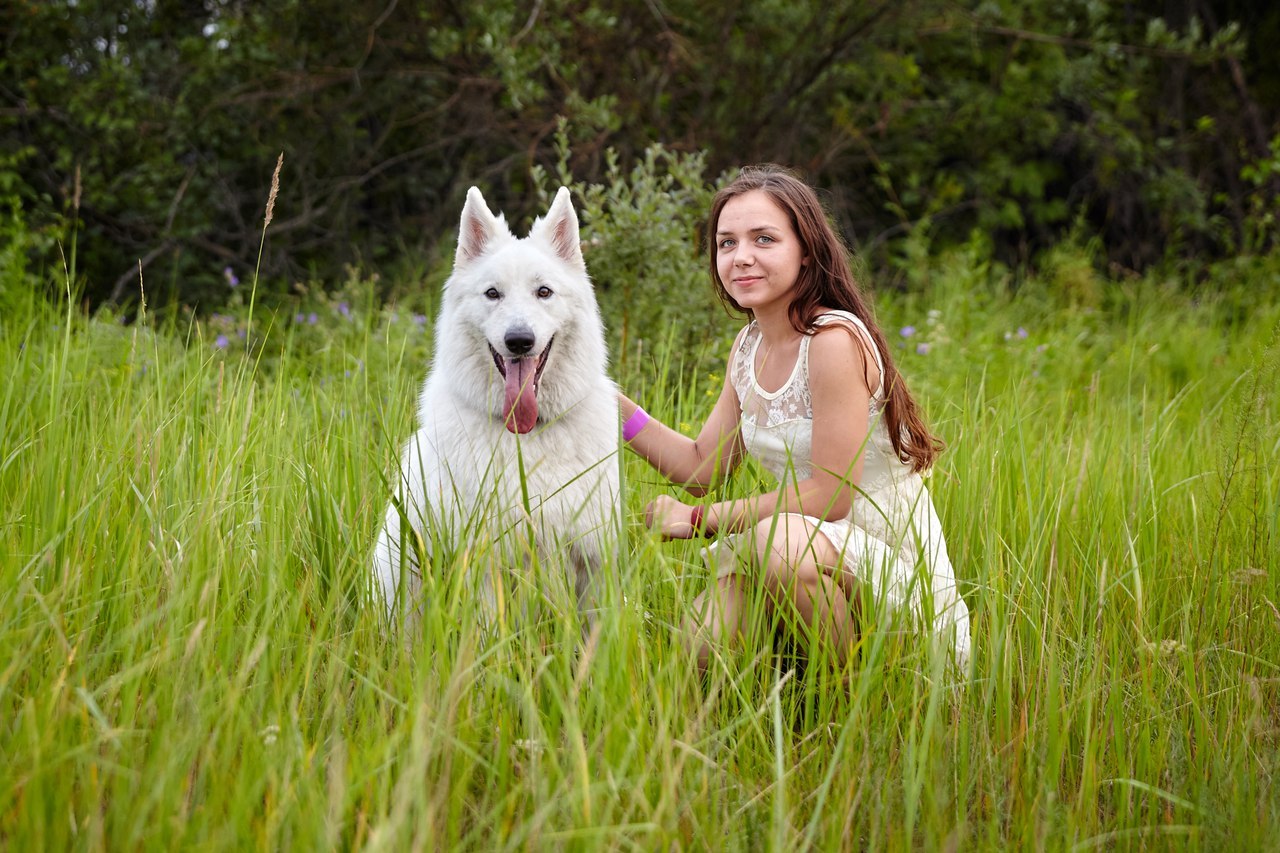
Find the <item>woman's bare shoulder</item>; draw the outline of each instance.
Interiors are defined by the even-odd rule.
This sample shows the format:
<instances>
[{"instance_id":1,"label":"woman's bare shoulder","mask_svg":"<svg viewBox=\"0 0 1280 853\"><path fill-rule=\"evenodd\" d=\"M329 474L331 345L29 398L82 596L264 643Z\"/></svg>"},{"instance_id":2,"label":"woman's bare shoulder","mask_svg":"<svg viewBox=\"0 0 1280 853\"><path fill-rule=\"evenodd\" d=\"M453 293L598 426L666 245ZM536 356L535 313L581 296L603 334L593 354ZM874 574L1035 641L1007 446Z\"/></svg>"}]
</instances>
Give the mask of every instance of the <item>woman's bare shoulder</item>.
<instances>
[{"instance_id":1,"label":"woman's bare shoulder","mask_svg":"<svg viewBox=\"0 0 1280 853\"><path fill-rule=\"evenodd\" d=\"M874 343L864 328L839 315L826 315L833 318L815 328L809 351L809 367L811 382L833 379L843 373L860 378L869 390L878 388L881 380L879 362L873 349Z\"/></svg>"}]
</instances>

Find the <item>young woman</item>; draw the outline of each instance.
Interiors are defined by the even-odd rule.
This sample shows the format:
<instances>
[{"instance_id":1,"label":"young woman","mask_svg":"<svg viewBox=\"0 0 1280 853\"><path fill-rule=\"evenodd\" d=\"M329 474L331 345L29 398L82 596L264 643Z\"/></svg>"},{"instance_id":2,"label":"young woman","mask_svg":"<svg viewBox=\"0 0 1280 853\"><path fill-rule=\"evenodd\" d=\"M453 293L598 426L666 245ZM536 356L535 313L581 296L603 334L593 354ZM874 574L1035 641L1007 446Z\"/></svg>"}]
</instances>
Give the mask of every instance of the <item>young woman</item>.
<instances>
[{"instance_id":1,"label":"young woman","mask_svg":"<svg viewBox=\"0 0 1280 853\"><path fill-rule=\"evenodd\" d=\"M742 639L750 600L758 597L768 609L788 608L843 664L858 636L857 602L863 589L892 613L909 612L911 624L927 624L963 668L969 655L968 609L958 594L940 523L921 477L941 450L894 366L887 343L851 273L848 255L810 186L777 166L748 167L715 197L710 216L710 268L720 299L752 320L735 338L723 391L698 436L692 440L651 418L634 402L620 394L624 442L667 478L698 497L749 454L777 479L777 489L743 499L689 504L661 495L646 507L646 524L671 539L717 534L719 540L707 549L716 573L712 586L699 598L688 631L700 667L705 669L716 645Z\"/></svg>"}]
</instances>

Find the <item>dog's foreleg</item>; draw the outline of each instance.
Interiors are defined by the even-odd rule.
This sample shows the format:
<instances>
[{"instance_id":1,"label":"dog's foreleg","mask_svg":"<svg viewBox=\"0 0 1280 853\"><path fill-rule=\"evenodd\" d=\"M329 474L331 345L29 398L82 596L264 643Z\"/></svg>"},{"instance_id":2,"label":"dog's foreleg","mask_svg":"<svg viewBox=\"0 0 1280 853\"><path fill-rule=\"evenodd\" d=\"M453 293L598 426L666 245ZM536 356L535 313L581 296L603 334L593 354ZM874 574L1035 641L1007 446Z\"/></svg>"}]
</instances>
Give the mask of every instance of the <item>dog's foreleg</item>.
<instances>
[{"instance_id":1,"label":"dog's foreleg","mask_svg":"<svg viewBox=\"0 0 1280 853\"><path fill-rule=\"evenodd\" d=\"M402 623L412 623L421 609L422 567L426 554L425 542L415 526L406 518L404 508L394 500L388 508L383 527L373 551L373 592L376 600L381 604L389 628L396 628Z\"/></svg>"}]
</instances>

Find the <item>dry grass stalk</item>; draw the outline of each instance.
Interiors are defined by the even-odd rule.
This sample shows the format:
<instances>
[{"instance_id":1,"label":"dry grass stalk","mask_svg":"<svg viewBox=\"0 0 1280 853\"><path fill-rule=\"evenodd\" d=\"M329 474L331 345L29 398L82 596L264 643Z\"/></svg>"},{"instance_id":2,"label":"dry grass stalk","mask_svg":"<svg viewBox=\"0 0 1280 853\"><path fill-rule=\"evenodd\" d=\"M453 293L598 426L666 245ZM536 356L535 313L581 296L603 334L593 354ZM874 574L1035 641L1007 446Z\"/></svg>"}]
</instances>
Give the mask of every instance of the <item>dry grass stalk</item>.
<instances>
[{"instance_id":1,"label":"dry grass stalk","mask_svg":"<svg viewBox=\"0 0 1280 853\"><path fill-rule=\"evenodd\" d=\"M267 202L264 223L264 229L268 227L273 217L275 203L279 189L279 178L283 161L283 151L279 156L273 173L269 195Z\"/></svg>"}]
</instances>

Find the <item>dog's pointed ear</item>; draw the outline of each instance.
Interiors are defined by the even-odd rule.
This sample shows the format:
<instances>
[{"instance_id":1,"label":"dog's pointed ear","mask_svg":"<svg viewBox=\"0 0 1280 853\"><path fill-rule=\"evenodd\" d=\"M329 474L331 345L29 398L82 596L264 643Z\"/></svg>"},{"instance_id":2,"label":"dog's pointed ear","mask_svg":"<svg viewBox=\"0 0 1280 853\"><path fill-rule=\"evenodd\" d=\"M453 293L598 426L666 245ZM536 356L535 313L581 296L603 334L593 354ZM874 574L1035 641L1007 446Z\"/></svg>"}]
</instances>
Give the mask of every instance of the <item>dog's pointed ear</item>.
<instances>
[{"instance_id":1,"label":"dog's pointed ear","mask_svg":"<svg viewBox=\"0 0 1280 853\"><path fill-rule=\"evenodd\" d=\"M530 236L548 243L556 255L577 268L585 269L585 263L582 255L578 220L573 206L570 192L567 187L560 187L546 216L536 221L531 231Z\"/></svg>"},{"instance_id":2,"label":"dog's pointed ear","mask_svg":"<svg viewBox=\"0 0 1280 853\"><path fill-rule=\"evenodd\" d=\"M509 235L509 230L502 215L495 216L489 209L479 189L473 186L468 191L462 214L457 249L455 257L455 266L460 266L473 261L485 252L494 239L502 235Z\"/></svg>"}]
</instances>

